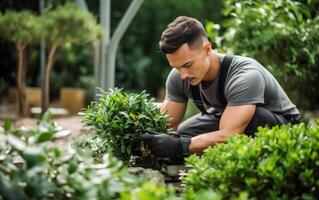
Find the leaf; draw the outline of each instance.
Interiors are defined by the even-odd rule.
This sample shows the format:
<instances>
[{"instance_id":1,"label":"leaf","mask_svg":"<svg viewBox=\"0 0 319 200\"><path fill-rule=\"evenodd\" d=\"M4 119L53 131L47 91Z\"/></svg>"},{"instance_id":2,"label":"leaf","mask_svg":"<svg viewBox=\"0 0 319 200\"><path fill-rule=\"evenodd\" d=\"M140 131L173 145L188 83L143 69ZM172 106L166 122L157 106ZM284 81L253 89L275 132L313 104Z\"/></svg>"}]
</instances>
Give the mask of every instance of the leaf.
<instances>
[{"instance_id":1,"label":"leaf","mask_svg":"<svg viewBox=\"0 0 319 200\"><path fill-rule=\"evenodd\" d=\"M128 115L134 120L138 119L137 118L137 116L135 114L131 113Z\"/></svg>"},{"instance_id":2,"label":"leaf","mask_svg":"<svg viewBox=\"0 0 319 200\"><path fill-rule=\"evenodd\" d=\"M24 199L23 193L20 187L19 187L12 182L1 172L0 173L0 189L1 197L3 197L5 199L15 200L16 199Z\"/></svg>"},{"instance_id":3,"label":"leaf","mask_svg":"<svg viewBox=\"0 0 319 200\"><path fill-rule=\"evenodd\" d=\"M8 132L10 129L12 125L12 120L10 119L6 119L4 122L3 127L5 132Z\"/></svg>"},{"instance_id":4,"label":"leaf","mask_svg":"<svg viewBox=\"0 0 319 200\"><path fill-rule=\"evenodd\" d=\"M26 146L26 144L20 139L12 135L8 135L7 138L8 143L14 148L19 151L21 151L21 152L25 150Z\"/></svg>"},{"instance_id":5,"label":"leaf","mask_svg":"<svg viewBox=\"0 0 319 200\"><path fill-rule=\"evenodd\" d=\"M48 110L47 112L45 112L41 119L42 123L43 122L49 123L51 119L51 114Z\"/></svg>"},{"instance_id":6,"label":"leaf","mask_svg":"<svg viewBox=\"0 0 319 200\"><path fill-rule=\"evenodd\" d=\"M126 151L126 149L124 145L122 144L121 143L120 148L122 153L126 153L125 149Z\"/></svg>"},{"instance_id":7,"label":"leaf","mask_svg":"<svg viewBox=\"0 0 319 200\"><path fill-rule=\"evenodd\" d=\"M54 134L54 132L45 132L41 133L37 139L37 141L36 141L38 144L41 143L48 141L49 141L53 138Z\"/></svg>"}]
</instances>

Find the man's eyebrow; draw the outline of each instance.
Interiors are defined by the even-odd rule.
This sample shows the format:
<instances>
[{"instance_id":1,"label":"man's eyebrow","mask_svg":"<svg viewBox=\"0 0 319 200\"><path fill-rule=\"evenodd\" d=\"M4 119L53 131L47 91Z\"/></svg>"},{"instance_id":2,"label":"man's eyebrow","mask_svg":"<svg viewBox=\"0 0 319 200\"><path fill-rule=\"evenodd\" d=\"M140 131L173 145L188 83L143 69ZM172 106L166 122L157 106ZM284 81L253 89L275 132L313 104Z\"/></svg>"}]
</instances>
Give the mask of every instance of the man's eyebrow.
<instances>
[{"instance_id":1,"label":"man's eyebrow","mask_svg":"<svg viewBox=\"0 0 319 200\"><path fill-rule=\"evenodd\" d=\"M186 66L190 64L191 63L193 62L191 61L189 61L185 63L179 67L175 67L173 66L171 67L177 68L181 68Z\"/></svg>"}]
</instances>

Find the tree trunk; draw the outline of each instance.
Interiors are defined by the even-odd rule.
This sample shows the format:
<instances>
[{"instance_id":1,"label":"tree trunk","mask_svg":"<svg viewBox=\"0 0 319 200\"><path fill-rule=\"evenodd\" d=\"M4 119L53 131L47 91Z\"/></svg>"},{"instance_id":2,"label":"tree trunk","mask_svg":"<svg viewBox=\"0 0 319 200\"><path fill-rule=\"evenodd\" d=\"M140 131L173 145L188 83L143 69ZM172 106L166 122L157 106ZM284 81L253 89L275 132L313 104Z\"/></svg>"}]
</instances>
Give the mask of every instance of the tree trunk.
<instances>
[{"instance_id":1,"label":"tree trunk","mask_svg":"<svg viewBox=\"0 0 319 200\"><path fill-rule=\"evenodd\" d=\"M18 56L19 60L18 62L17 75L16 79L17 83L18 99L18 115L23 116L25 116L27 111L26 110L26 98L25 89L25 85L24 80L26 79L22 76L25 76L24 69L24 62L25 46L20 43L17 44Z\"/></svg>"},{"instance_id":2,"label":"tree trunk","mask_svg":"<svg viewBox=\"0 0 319 200\"><path fill-rule=\"evenodd\" d=\"M22 53L23 61L21 75L21 88L23 96L23 116L27 116L25 115L29 114L29 110L26 109L29 109L27 99L26 88L27 84L26 79L27 74L26 73L28 69L27 66L27 57L26 53L27 53L26 49L26 45L23 49Z\"/></svg>"},{"instance_id":3,"label":"tree trunk","mask_svg":"<svg viewBox=\"0 0 319 200\"><path fill-rule=\"evenodd\" d=\"M59 43L54 43L51 48L50 51L48 58L47 65L45 70L44 85L44 91L45 100L42 104L42 106L41 115L42 115L48 110L49 104L49 92L50 74L52 67L54 63L54 60L56 52L59 46Z\"/></svg>"}]
</instances>

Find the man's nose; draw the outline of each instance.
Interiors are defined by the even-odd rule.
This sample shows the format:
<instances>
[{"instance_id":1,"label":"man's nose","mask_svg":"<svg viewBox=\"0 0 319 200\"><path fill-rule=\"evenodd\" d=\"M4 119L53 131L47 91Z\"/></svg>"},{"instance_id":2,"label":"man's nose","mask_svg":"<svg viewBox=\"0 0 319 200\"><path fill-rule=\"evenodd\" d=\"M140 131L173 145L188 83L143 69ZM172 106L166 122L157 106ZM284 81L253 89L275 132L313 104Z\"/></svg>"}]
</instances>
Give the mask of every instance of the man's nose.
<instances>
[{"instance_id":1,"label":"man's nose","mask_svg":"<svg viewBox=\"0 0 319 200\"><path fill-rule=\"evenodd\" d=\"M188 72L186 70L182 69L181 68L180 73L181 79L184 80L188 77Z\"/></svg>"}]
</instances>

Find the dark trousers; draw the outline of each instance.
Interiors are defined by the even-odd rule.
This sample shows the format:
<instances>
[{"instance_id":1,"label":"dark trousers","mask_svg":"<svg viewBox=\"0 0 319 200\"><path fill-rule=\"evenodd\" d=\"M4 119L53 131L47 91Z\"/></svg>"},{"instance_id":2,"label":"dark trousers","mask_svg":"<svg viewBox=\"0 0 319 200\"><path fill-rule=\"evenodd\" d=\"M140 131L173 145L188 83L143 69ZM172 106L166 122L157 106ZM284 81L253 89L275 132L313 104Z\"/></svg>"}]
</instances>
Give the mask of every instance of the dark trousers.
<instances>
[{"instance_id":1,"label":"dark trousers","mask_svg":"<svg viewBox=\"0 0 319 200\"><path fill-rule=\"evenodd\" d=\"M217 116L209 114L203 114L199 113L181 123L176 132L180 135L186 135L195 136L206 133L214 131L219 130L220 116ZM277 125L282 125L286 124L291 123L295 124L299 122L299 116L285 116L278 114L276 114L262 107L257 106L255 113L252 119L246 128L244 132L247 135L254 135L254 134L259 126L267 126L270 128Z\"/></svg>"}]
</instances>

